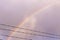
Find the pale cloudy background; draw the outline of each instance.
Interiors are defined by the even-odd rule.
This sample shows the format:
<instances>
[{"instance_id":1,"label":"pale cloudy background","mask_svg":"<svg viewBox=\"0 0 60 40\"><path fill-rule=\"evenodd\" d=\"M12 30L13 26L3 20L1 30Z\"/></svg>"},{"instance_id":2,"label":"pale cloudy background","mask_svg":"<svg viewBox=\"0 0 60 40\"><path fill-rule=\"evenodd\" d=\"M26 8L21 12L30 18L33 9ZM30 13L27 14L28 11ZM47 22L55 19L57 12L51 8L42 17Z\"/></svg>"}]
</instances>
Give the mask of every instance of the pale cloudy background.
<instances>
[{"instance_id":1,"label":"pale cloudy background","mask_svg":"<svg viewBox=\"0 0 60 40\"><path fill-rule=\"evenodd\" d=\"M24 18L28 17L30 15L38 10L46 6L46 5L50 5L58 1L60 2L59 0L56 1L56 0L0 0L0 24L8 24L9 25L17 26L20 23L24 20ZM60 34L60 32L59 32L60 30L59 29L60 27L59 26L60 26L60 19L59 19L60 18L60 14L59 13L60 13L59 9L60 10L60 6L57 5L56 6L54 6L47 9L46 11L42 12L42 14L41 14L42 16L40 16L40 14L38 15L37 16L36 19L38 19L36 24L37 27L36 30L41 29L42 30L44 29L45 32L55 33L54 34ZM39 40L59 40L59 39L45 38L43 39L43 37L41 39L39 39L40 37L38 39L35 39L35 40L38 40L39 39ZM0 35L2 34L9 34L9 32L8 31L2 31L2 30L0 30ZM6 37L0 36L1 39L3 39L3 40L7 40ZM10 27L7 27L7 26L0 26L1 28L9 28L10 29ZM42 17L42 21L40 22L40 19L39 18ZM38 26L43 26L39 28ZM49 13L46 15L46 13ZM58 28L58 30L56 28ZM51 22L53 22L51 23ZM43 14L43 15L42 15ZM54 28L54 29L53 29ZM56 30L55 29L56 29ZM33 40L34 40L34 39Z\"/></svg>"}]
</instances>

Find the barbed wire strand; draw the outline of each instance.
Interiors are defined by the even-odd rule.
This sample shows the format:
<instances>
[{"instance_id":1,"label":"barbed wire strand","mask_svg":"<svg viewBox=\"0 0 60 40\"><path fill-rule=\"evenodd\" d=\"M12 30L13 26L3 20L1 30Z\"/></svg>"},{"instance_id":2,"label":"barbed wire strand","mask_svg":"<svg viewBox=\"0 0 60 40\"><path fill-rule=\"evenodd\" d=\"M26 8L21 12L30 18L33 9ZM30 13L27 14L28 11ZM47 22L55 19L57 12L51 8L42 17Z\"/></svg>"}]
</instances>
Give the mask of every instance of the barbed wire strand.
<instances>
[{"instance_id":1,"label":"barbed wire strand","mask_svg":"<svg viewBox=\"0 0 60 40\"><path fill-rule=\"evenodd\" d=\"M14 27L15 28L27 30L40 33L51 35L56 36L60 36L60 35L58 35L50 33L38 31L29 29L23 28L21 28L9 25L5 24L0 24L0 25L5 26ZM6 28L6 30L7 30L7 29Z\"/></svg>"},{"instance_id":2,"label":"barbed wire strand","mask_svg":"<svg viewBox=\"0 0 60 40\"><path fill-rule=\"evenodd\" d=\"M46 37L53 38L60 39L59 37L50 36L38 34L31 33L25 32L17 31L15 32L22 33L27 34L35 36L39 36ZM6 31L4 30L9 31L13 31L14 32L13 30L7 29L0 28L0 30L2 30ZM11 37L13 36L8 36ZM6 34L5 36L7 36ZM19 38L18 36L17 38ZM3 34L2 33L2 35L3 35Z\"/></svg>"}]
</instances>

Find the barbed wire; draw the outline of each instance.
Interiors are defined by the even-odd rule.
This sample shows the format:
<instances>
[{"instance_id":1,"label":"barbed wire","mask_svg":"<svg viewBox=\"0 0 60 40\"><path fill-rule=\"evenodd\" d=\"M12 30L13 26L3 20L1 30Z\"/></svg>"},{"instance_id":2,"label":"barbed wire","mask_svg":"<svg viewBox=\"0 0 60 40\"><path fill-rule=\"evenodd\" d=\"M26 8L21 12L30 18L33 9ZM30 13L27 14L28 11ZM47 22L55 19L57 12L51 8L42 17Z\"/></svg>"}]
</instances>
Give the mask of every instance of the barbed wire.
<instances>
[{"instance_id":1,"label":"barbed wire","mask_svg":"<svg viewBox=\"0 0 60 40\"><path fill-rule=\"evenodd\" d=\"M16 32L20 33L29 34L29 35L38 36L46 37L53 38L60 39L59 37L54 37L45 35L39 34L41 35L37 34L25 32L17 31ZM0 30L12 31L14 32L16 31L11 30L9 29L4 29L0 28ZM2 35L4 36L3 33ZM5 36L7 36L6 34ZM9 37L11 37L10 35ZM18 36L18 38L19 38L19 37Z\"/></svg>"},{"instance_id":2,"label":"barbed wire","mask_svg":"<svg viewBox=\"0 0 60 40\"><path fill-rule=\"evenodd\" d=\"M13 36L5 35L0 35L3 36L14 38L23 39L30 40L32 39L20 37Z\"/></svg>"},{"instance_id":3,"label":"barbed wire","mask_svg":"<svg viewBox=\"0 0 60 40\"><path fill-rule=\"evenodd\" d=\"M27 29L23 28L18 28L21 29L28 30L34 32L46 34L50 35L54 35L52 36L50 36L38 34L25 32L17 31L11 30L13 29L8 29L0 28L0 30L12 31L15 32L27 34L35 36L40 36L52 38L60 39L60 37L54 37L56 36L60 36L60 35L51 34L51 33L42 32L34 30ZM0 24L0 25L5 26L6 26L17 28L14 26L4 24ZM10 36L9 35L9 37L10 37Z\"/></svg>"}]
</instances>

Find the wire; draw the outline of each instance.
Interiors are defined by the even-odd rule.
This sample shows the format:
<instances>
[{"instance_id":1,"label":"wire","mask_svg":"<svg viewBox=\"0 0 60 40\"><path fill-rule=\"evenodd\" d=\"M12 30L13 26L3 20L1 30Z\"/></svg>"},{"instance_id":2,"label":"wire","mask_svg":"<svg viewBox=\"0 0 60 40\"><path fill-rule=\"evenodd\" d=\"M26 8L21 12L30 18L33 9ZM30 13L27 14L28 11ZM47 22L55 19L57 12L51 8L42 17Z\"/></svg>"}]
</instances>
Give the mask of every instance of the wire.
<instances>
[{"instance_id":1,"label":"wire","mask_svg":"<svg viewBox=\"0 0 60 40\"><path fill-rule=\"evenodd\" d=\"M20 37L13 36L5 35L1 35L3 36L15 38L22 39L31 40L31 39Z\"/></svg>"},{"instance_id":2,"label":"wire","mask_svg":"<svg viewBox=\"0 0 60 40\"><path fill-rule=\"evenodd\" d=\"M14 27L15 28L27 30L40 33L51 35L56 36L60 36L60 35L58 35L50 33L38 31L29 29L23 28L21 28L9 25L4 24L0 24L0 25L5 26ZM6 28L5 30L7 30ZM12 31L12 30L11 29L11 31Z\"/></svg>"},{"instance_id":3,"label":"wire","mask_svg":"<svg viewBox=\"0 0 60 40\"><path fill-rule=\"evenodd\" d=\"M5 24L0 24L0 25L5 26L14 27L16 26L13 26Z\"/></svg>"},{"instance_id":4,"label":"wire","mask_svg":"<svg viewBox=\"0 0 60 40\"><path fill-rule=\"evenodd\" d=\"M25 38L13 36L5 35L1 35L4 36L15 38L23 39L27 39L29 38ZM43 35L39 35L39 36L51 38L60 39L60 38L56 37L49 36ZM36 36L36 34L31 34L34 35Z\"/></svg>"},{"instance_id":5,"label":"wire","mask_svg":"<svg viewBox=\"0 0 60 40\"><path fill-rule=\"evenodd\" d=\"M28 35L33 35L33 36L42 36L42 37L56 38L56 39L60 39L59 37L49 36L48 35L36 34L36 33L21 32L21 31L16 31L16 32L18 32L18 33L28 34ZM9 29L3 29L3 28L0 28L0 30L13 31L14 33L15 31ZM12 37L12 36L4 35L4 36ZM19 38L19 37L16 37L16 38ZM14 38L15 38L15 35ZM2 34L3 35L3 34Z\"/></svg>"}]
</instances>

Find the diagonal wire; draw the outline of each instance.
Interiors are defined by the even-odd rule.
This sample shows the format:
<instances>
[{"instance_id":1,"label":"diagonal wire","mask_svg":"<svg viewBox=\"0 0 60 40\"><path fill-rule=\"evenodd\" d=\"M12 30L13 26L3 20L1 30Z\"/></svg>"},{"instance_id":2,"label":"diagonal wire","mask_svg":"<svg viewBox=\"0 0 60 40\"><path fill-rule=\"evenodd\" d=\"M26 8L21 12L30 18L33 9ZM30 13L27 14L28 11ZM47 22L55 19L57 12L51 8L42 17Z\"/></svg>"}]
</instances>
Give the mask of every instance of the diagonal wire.
<instances>
[{"instance_id":1,"label":"diagonal wire","mask_svg":"<svg viewBox=\"0 0 60 40\"><path fill-rule=\"evenodd\" d=\"M17 31L17 32L27 34L35 36L39 36L51 38L60 39L59 37L49 36L40 34L40 35L32 33L29 33ZM22 37L11 36L7 35L3 35L2 33L2 36L12 37L13 38L17 38L22 39L20 38ZM14 30L4 29L0 29L1 30L13 31ZM26 38L22 38L23 39L28 39Z\"/></svg>"},{"instance_id":2,"label":"diagonal wire","mask_svg":"<svg viewBox=\"0 0 60 40\"><path fill-rule=\"evenodd\" d=\"M27 30L35 32L40 33L46 34L54 36L60 36L60 35L58 35L50 33L38 31L29 29L23 28L21 28L9 25L5 24L0 24L0 25L5 26L14 27L15 28ZM5 30L7 30L6 28ZM13 31L12 29L11 31ZM1 29L1 28L0 27L0 29Z\"/></svg>"},{"instance_id":3,"label":"diagonal wire","mask_svg":"<svg viewBox=\"0 0 60 40\"><path fill-rule=\"evenodd\" d=\"M13 36L5 35L0 35L3 36L14 38L22 39L31 40L31 39L20 37Z\"/></svg>"},{"instance_id":4,"label":"diagonal wire","mask_svg":"<svg viewBox=\"0 0 60 40\"><path fill-rule=\"evenodd\" d=\"M16 32L27 34L37 36L39 36L51 38L60 39L59 37L56 37L44 35L39 34L41 35L31 33L27 33L18 31ZM23 39L27 39L28 38L23 38L14 36L4 35L2 33L2 36L5 36L15 38ZM0 27L0 31L1 30L13 31L14 30L5 29L1 29Z\"/></svg>"},{"instance_id":5,"label":"diagonal wire","mask_svg":"<svg viewBox=\"0 0 60 40\"><path fill-rule=\"evenodd\" d=\"M38 34L30 33L23 32L11 30L12 29L6 29L0 28L0 30L12 31L15 32L27 34L36 36L40 36L52 38L60 39L60 37L49 36L45 35ZM40 33L42 33L41 31ZM7 36L6 34L5 36ZM10 35L9 37L11 37ZM31 31L32 31L32 30L31 29ZM36 31L35 30L35 32L36 32ZM17 36L17 38L18 38L18 37Z\"/></svg>"}]
</instances>

